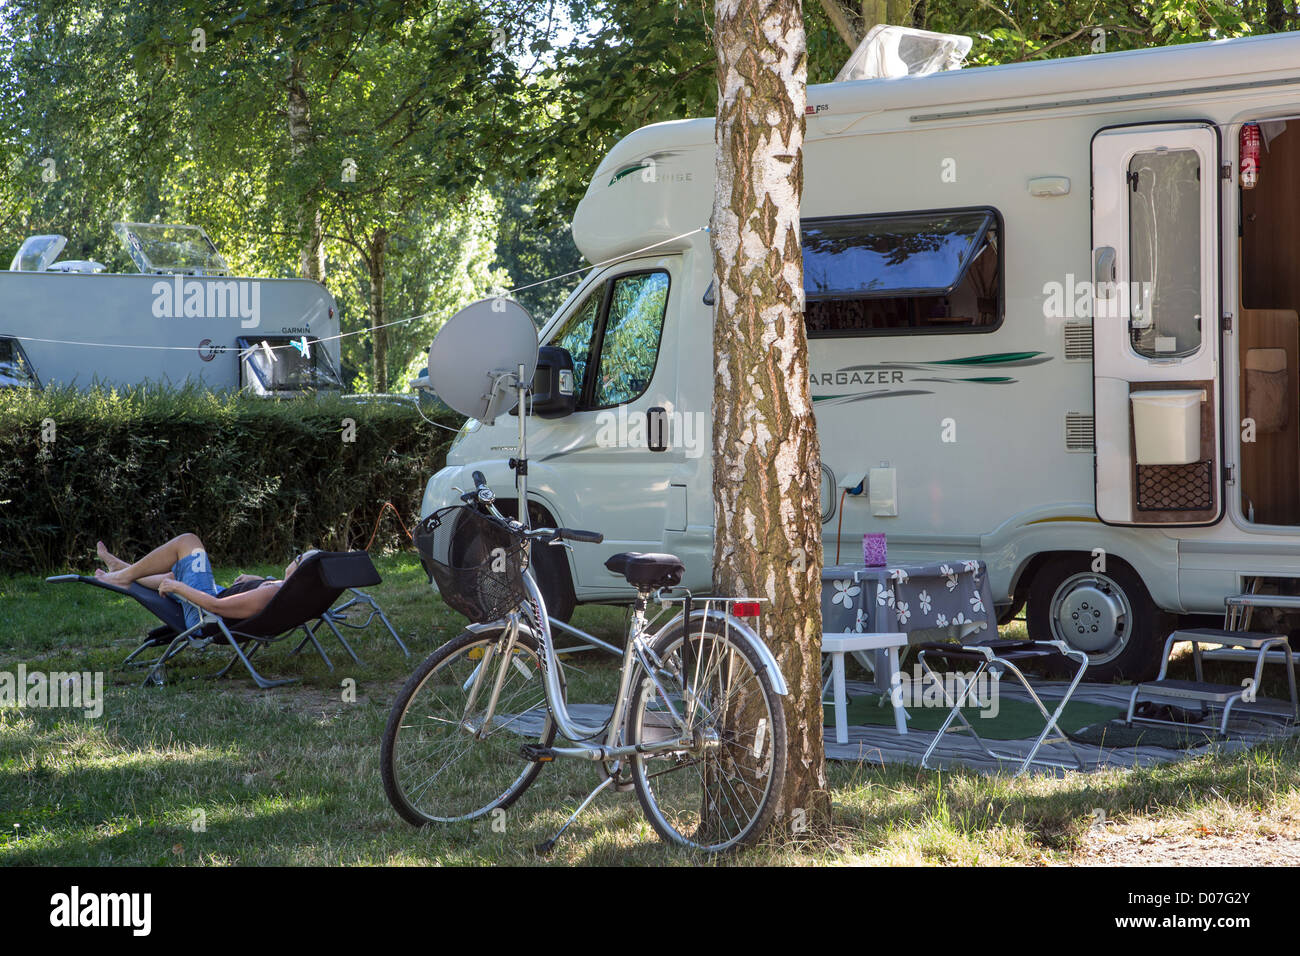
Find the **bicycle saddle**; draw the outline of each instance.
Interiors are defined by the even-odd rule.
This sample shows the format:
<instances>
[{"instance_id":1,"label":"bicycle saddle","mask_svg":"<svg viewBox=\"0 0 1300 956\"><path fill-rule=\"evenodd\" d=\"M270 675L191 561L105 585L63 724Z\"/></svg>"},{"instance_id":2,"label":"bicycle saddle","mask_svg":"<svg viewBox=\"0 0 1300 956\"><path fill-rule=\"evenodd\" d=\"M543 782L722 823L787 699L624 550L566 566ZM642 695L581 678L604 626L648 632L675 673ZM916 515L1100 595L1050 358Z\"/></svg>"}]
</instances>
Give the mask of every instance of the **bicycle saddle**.
<instances>
[{"instance_id":1,"label":"bicycle saddle","mask_svg":"<svg viewBox=\"0 0 1300 956\"><path fill-rule=\"evenodd\" d=\"M678 557L669 554L626 552L613 555L605 563L605 567L614 573L623 575L629 583L638 588L647 590L674 586L680 583L684 570L684 566Z\"/></svg>"}]
</instances>

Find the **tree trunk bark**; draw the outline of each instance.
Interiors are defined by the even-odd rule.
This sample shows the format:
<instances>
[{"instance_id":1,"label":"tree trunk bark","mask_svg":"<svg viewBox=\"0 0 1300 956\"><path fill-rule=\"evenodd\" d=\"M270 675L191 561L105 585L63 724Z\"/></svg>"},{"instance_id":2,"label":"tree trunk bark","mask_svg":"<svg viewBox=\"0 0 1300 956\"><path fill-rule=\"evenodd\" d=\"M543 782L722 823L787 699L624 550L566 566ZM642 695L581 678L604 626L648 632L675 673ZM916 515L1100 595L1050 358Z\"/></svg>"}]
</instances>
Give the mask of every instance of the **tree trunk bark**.
<instances>
[{"instance_id":1,"label":"tree trunk bark","mask_svg":"<svg viewBox=\"0 0 1300 956\"><path fill-rule=\"evenodd\" d=\"M784 703L788 734L787 771L774 825L789 835L829 817L822 737L820 575L822 563L820 508L820 454L809 388L800 228L806 93L806 47L800 0L717 0L715 29L719 92L716 132L716 184L711 228L716 294L714 325L715 383L713 396L714 578L716 594L766 597L760 621L762 635L777 657L791 690Z\"/></svg>"},{"instance_id":2,"label":"tree trunk bark","mask_svg":"<svg viewBox=\"0 0 1300 956\"><path fill-rule=\"evenodd\" d=\"M862 0L862 8L860 30L860 35L863 39L871 29L880 24L900 22L890 18L888 0Z\"/></svg>"},{"instance_id":3,"label":"tree trunk bark","mask_svg":"<svg viewBox=\"0 0 1300 956\"><path fill-rule=\"evenodd\" d=\"M387 328L383 327L386 320L384 300L386 269L385 257L388 234L385 229L379 227L373 237L367 262L369 277L369 308L372 342L372 389L380 393L388 391L387 358Z\"/></svg>"},{"instance_id":4,"label":"tree trunk bark","mask_svg":"<svg viewBox=\"0 0 1300 956\"><path fill-rule=\"evenodd\" d=\"M301 61L294 57L290 62L290 71L287 81L288 100L287 112L291 159L296 160L309 148L313 137L308 96L302 82ZM319 282L324 280L325 266L321 214L313 199L305 197L298 211L298 224L300 233L306 236L305 243L300 252L300 272L302 276Z\"/></svg>"}]
</instances>

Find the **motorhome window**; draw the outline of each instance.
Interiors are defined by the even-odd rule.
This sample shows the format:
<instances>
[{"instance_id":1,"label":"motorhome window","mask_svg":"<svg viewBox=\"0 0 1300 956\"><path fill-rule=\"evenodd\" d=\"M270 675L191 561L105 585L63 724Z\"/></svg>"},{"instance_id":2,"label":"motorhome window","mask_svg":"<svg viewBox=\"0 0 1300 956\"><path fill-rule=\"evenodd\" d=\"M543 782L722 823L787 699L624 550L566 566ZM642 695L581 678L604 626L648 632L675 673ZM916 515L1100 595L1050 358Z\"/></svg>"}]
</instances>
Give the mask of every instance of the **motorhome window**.
<instances>
[{"instance_id":1,"label":"motorhome window","mask_svg":"<svg viewBox=\"0 0 1300 956\"><path fill-rule=\"evenodd\" d=\"M1001 321L1001 270L999 220L993 209L948 212L806 220L803 231L805 320L810 337L927 332L992 331Z\"/></svg>"},{"instance_id":2,"label":"motorhome window","mask_svg":"<svg viewBox=\"0 0 1300 956\"><path fill-rule=\"evenodd\" d=\"M1199 350L1201 342L1201 170L1198 152L1188 149L1137 152L1130 161L1128 175L1130 219L1131 287L1128 298L1132 347L1138 354L1150 358L1169 358L1189 355Z\"/></svg>"},{"instance_id":3,"label":"motorhome window","mask_svg":"<svg viewBox=\"0 0 1300 956\"><path fill-rule=\"evenodd\" d=\"M306 353L301 348L301 338L267 336L255 338L238 338L237 343L241 355L240 386L259 395L343 387L341 379L318 340L313 338L308 338Z\"/></svg>"},{"instance_id":4,"label":"motorhome window","mask_svg":"<svg viewBox=\"0 0 1300 956\"><path fill-rule=\"evenodd\" d=\"M576 394L580 396L584 393L587 366L593 343L594 335L603 305L608 283L602 282L593 288L560 330L548 343L566 349L572 357L574 365L574 379Z\"/></svg>"},{"instance_id":5,"label":"motorhome window","mask_svg":"<svg viewBox=\"0 0 1300 956\"><path fill-rule=\"evenodd\" d=\"M33 370L17 340L0 336L0 388L35 388L39 385Z\"/></svg>"},{"instance_id":6,"label":"motorhome window","mask_svg":"<svg viewBox=\"0 0 1300 956\"><path fill-rule=\"evenodd\" d=\"M666 311L670 278L664 271L619 276L614 282L600 348L598 371L591 404L597 408L613 406L633 401L648 389L656 364Z\"/></svg>"}]
</instances>

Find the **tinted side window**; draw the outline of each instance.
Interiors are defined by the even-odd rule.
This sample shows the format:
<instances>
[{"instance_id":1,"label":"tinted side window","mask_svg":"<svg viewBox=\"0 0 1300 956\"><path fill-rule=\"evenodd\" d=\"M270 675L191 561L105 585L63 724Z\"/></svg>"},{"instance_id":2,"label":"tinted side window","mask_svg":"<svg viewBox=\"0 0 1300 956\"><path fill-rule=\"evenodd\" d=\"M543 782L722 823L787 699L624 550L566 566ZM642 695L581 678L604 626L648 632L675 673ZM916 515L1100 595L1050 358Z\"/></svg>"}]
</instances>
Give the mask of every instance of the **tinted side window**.
<instances>
[{"instance_id":1,"label":"tinted side window","mask_svg":"<svg viewBox=\"0 0 1300 956\"><path fill-rule=\"evenodd\" d=\"M572 355L574 366L574 387L577 395L583 395L587 368L596 328L603 304L607 283L602 282L593 288L557 334L550 340L549 344L564 348Z\"/></svg>"},{"instance_id":2,"label":"tinted side window","mask_svg":"<svg viewBox=\"0 0 1300 956\"><path fill-rule=\"evenodd\" d=\"M639 397L649 386L656 364L666 310L670 278L664 271L624 276L615 279L601 345L598 377L595 383L592 405L598 408L627 403Z\"/></svg>"},{"instance_id":3,"label":"tinted side window","mask_svg":"<svg viewBox=\"0 0 1300 956\"><path fill-rule=\"evenodd\" d=\"M805 222L803 238L806 298L805 322L809 336L841 336L861 334L904 334L920 331L991 331L1001 323L1001 270L999 224L992 209L952 212L878 216Z\"/></svg>"}]
</instances>

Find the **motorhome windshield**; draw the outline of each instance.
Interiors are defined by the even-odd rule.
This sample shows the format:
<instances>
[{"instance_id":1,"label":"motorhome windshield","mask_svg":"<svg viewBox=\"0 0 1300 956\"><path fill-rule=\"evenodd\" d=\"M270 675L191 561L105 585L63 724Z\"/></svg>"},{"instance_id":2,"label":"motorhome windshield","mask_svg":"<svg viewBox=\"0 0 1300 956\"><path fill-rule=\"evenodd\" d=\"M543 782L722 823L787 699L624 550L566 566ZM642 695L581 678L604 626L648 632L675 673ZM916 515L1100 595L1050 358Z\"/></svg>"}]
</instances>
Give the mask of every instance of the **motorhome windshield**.
<instances>
[{"instance_id":1,"label":"motorhome windshield","mask_svg":"<svg viewBox=\"0 0 1300 956\"><path fill-rule=\"evenodd\" d=\"M11 262L9 271L46 271L66 246L67 240L65 236L54 234L31 236L25 240Z\"/></svg>"},{"instance_id":2,"label":"motorhome windshield","mask_svg":"<svg viewBox=\"0 0 1300 956\"><path fill-rule=\"evenodd\" d=\"M302 340L284 336L267 336L254 338L241 338L237 340L241 355L240 386L259 395L326 389L342 389L342 381L317 338L307 338L304 349Z\"/></svg>"},{"instance_id":3,"label":"motorhome windshield","mask_svg":"<svg viewBox=\"0 0 1300 956\"><path fill-rule=\"evenodd\" d=\"M35 388L39 385L31 366L17 340L6 337L0 337L0 388Z\"/></svg>"},{"instance_id":4,"label":"motorhome windshield","mask_svg":"<svg viewBox=\"0 0 1300 956\"><path fill-rule=\"evenodd\" d=\"M175 274L217 276L228 275L228 266L210 239L200 227L189 225L167 224L127 223L118 222L111 224L122 245L140 272L150 274Z\"/></svg>"}]
</instances>

